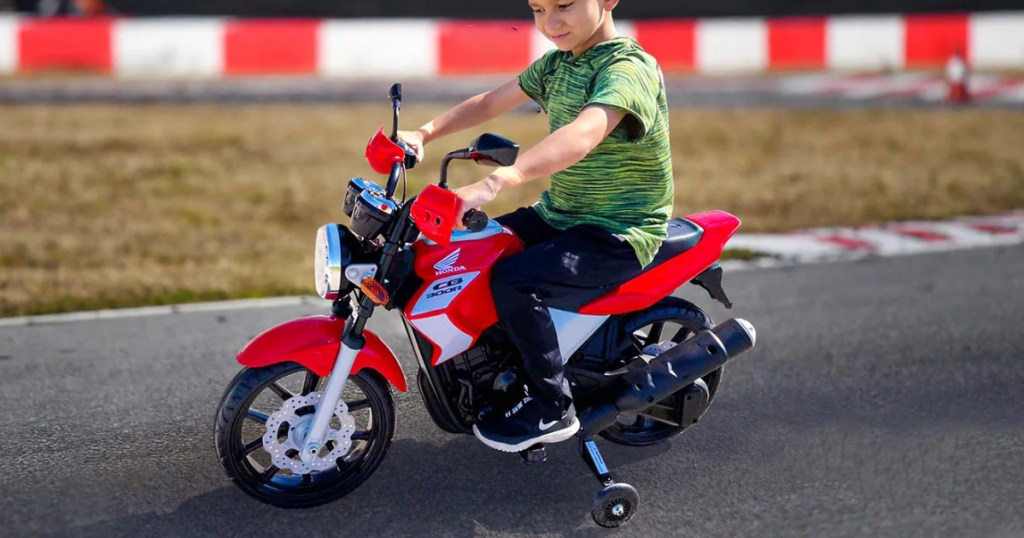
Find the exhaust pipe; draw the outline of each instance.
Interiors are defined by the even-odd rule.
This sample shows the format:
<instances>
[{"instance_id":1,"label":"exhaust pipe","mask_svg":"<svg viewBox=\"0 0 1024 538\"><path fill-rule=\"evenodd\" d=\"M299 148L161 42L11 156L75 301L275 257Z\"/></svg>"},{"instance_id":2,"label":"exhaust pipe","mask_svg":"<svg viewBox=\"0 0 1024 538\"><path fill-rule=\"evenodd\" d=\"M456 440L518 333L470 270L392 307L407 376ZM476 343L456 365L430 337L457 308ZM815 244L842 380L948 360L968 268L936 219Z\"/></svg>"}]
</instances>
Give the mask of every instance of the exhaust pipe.
<instances>
[{"instance_id":1,"label":"exhaust pipe","mask_svg":"<svg viewBox=\"0 0 1024 538\"><path fill-rule=\"evenodd\" d=\"M592 436L615 423L619 413L641 411L681 389L725 364L729 360L753 348L756 338L755 328L746 320L735 318L725 322L711 330L707 330L653 358L649 363L642 359L636 359L626 366L617 391L603 403L580 412L581 429Z\"/></svg>"}]
</instances>

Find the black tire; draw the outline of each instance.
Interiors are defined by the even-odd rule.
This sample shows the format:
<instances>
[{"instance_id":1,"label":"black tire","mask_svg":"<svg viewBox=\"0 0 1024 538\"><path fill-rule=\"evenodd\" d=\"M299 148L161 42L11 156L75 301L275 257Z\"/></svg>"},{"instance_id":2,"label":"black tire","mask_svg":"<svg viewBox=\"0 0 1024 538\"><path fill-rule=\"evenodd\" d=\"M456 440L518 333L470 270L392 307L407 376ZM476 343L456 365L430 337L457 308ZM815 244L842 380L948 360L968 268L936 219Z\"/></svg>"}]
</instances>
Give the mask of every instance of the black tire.
<instances>
[{"instance_id":1,"label":"black tire","mask_svg":"<svg viewBox=\"0 0 1024 538\"><path fill-rule=\"evenodd\" d=\"M352 449L338 461L338 467L317 473L298 475L274 467L261 442L266 416L279 409L288 395L311 393L325 381L296 363L281 363L261 368L243 369L230 384L223 397L216 416L215 445L222 466L229 479L246 493L262 502L285 508L307 508L337 500L352 491L368 479L381 463L390 446L395 428L395 407L389 386L377 373L365 370L349 377L341 397L350 407L349 415L356 421L356 431L352 436Z\"/></svg>"},{"instance_id":2,"label":"black tire","mask_svg":"<svg viewBox=\"0 0 1024 538\"><path fill-rule=\"evenodd\" d=\"M623 338L633 338L638 351L648 344L670 340L678 344L704 330L713 328L715 324L708 314L688 301L675 297L669 297L644 310L630 315L622 322ZM683 390L679 390L640 414L622 413L617 422L599 434L613 443L629 446L647 446L657 444L680 434L692 424L680 424L676 422L682 405ZM722 367L702 377L708 388L710 404L716 393L722 377ZM678 327L669 339L658 337L652 332L652 327L662 323L661 336L664 336L665 327L671 324ZM646 342L637 335L638 330L647 336Z\"/></svg>"},{"instance_id":3,"label":"black tire","mask_svg":"<svg viewBox=\"0 0 1024 538\"><path fill-rule=\"evenodd\" d=\"M629 522L635 514L640 502L638 493L634 487L624 483L614 483L599 491L592 503L591 516L599 526L609 528L619 527Z\"/></svg>"}]
</instances>

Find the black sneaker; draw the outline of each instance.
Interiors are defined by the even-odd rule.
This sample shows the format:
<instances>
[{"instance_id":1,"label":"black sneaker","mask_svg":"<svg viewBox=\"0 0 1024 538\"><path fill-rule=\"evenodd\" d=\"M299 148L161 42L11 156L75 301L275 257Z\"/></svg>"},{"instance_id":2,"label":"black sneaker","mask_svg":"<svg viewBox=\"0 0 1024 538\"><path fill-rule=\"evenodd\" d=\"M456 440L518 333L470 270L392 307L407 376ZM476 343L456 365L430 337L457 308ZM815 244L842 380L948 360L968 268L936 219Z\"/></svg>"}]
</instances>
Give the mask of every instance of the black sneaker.
<instances>
[{"instance_id":1,"label":"black sneaker","mask_svg":"<svg viewBox=\"0 0 1024 538\"><path fill-rule=\"evenodd\" d=\"M538 443L551 443L563 441L573 436L579 429L580 425L572 406L559 418L553 418L549 410L544 409L532 396L527 396L505 413L493 413L478 424L473 426L474 435L486 445L497 450L507 452L518 452Z\"/></svg>"}]
</instances>

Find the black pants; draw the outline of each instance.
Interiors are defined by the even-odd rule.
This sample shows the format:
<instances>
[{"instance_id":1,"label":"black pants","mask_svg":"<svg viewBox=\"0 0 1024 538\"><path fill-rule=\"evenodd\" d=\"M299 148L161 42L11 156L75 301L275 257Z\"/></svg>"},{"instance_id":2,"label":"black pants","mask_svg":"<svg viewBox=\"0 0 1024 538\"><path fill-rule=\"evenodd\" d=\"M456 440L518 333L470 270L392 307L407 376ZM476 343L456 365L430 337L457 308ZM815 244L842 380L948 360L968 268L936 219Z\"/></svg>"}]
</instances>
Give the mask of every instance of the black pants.
<instances>
[{"instance_id":1,"label":"black pants","mask_svg":"<svg viewBox=\"0 0 1024 538\"><path fill-rule=\"evenodd\" d=\"M592 225L580 225L561 231L550 226L531 208L521 208L495 220L513 230L524 243L526 250L496 263L492 274L491 285L499 320L523 358L524 367L530 383L530 394L553 413L566 410L571 400L570 388L563 375L564 369L557 338L548 307L569 311L574 311L622 283L638 275L642 269L634 250L623 238Z\"/></svg>"}]
</instances>

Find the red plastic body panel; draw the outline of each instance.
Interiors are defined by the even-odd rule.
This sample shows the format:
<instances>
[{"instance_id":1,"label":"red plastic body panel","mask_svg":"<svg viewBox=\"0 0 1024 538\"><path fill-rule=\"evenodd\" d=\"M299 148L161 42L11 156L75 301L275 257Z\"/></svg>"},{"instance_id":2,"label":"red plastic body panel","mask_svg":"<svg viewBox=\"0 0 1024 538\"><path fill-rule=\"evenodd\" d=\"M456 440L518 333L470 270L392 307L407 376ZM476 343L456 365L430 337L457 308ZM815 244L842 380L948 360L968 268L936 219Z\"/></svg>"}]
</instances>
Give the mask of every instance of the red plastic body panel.
<instances>
[{"instance_id":1,"label":"red plastic body panel","mask_svg":"<svg viewBox=\"0 0 1024 538\"><path fill-rule=\"evenodd\" d=\"M491 271L497 261L523 250L522 243L510 230L506 232L479 240L455 242L448 246L437 244L431 245L422 240L412 244L415 255L415 272L424 282L423 286L414 294L404 312L407 319L414 320L445 314L455 328L470 336L474 342L484 330L496 323L498 319L490 286ZM416 305L425 293L429 292L433 283L440 279L454 279L461 275L478 271L479 275L459 293L445 309L413 314ZM456 249L460 252L451 266L453 270L446 269L442 272L435 268L435 264L455 253ZM433 341L435 350L430 362L436 366L440 358L440 347Z\"/></svg>"},{"instance_id":2,"label":"red plastic body panel","mask_svg":"<svg viewBox=\"0 0 1024 538\"><path fill-rule=\"evenodd\" d=\"M449 245L458 206L458 197L452 192L441 188L435 185L428 185L418 196L411 209L411 217L423 235L428 238L445 247Z\"/></svg>"},{"instance_id":3,"label":"red plastic body panel","mask_svg":"<svg viewBox=\"0 0 1024 538\"><path fill-rule=\"evenodd\" d=\"M247 367L261 367L283 362L297 362L320 376L330 375L338 353L346 320L332 316L312 316L288 321L264 331L245 346L237 355L238 362ZM408 389L403 370L395 355L380 338L368 330L364 330L365 346L358 354L352 370L353 375L365 367L378 372L397 389L404 392Z\"/></svg>"},{"instance_id":4,"label":"red plastic body panel","mask_svg":"<svg viewBox=\"0 0 1024 538\"><path fill-rule=\"evenodd\" d=\"M372 168L377 172L381 174L390 174L393 164L404 161L404 150L384 134L383 126L372 136L367 145L365 156Z\"/></svg>"},{"instance_id":5,"label":"red plastic body panel","mask_svg":"<svg viewBox=\"0 0 1024 538\"><path fill-rule=\"evenodd\" d=\"M649 307L698 275L717 261L721 256L724 246L740 225L739 219L725 211L711 211L688 216L684 218L702 227L704 232L700 240L695 247L623 284L617 288L582 307L579 313L591 315L612 315L635 311Z\"/></svg>"}]
</instances>

